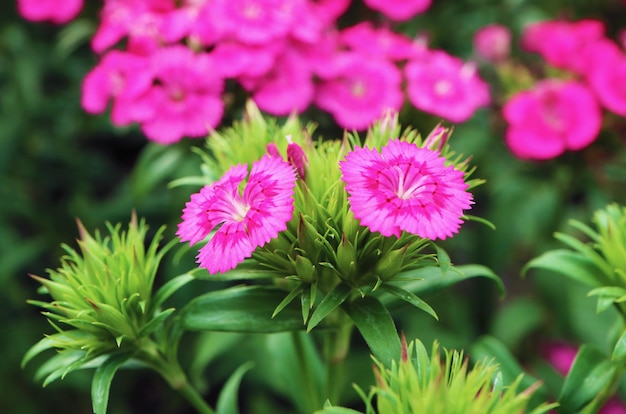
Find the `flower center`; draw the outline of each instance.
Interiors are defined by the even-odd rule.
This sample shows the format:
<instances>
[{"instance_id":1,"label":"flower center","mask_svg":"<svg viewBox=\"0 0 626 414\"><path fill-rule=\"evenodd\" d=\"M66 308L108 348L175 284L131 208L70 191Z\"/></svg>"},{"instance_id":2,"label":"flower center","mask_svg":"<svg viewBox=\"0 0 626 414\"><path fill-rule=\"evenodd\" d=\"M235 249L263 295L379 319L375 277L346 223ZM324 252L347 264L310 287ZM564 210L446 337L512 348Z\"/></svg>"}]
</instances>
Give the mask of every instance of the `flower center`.
<instances>
[{"instance_id":1,"label":"flower center","mask_svg":"<svg viewBox=\"0 0 626 414\"><path fill-rule=\"evenodd\" d=\"M261 8L259 5L253 4L247 4L244 9L243 12L244 17L250 20L254 20L258 19L261 13Z\"/></svg>"},{"instance_id":2,"label":"flower center","mask_svg":"<svg viewBox=\"0 0 626 414\"><path fill-rule=\"evenodd\" d=\"M353 96L357 97L361 97L365 95L366 91L366 87L364 82L359 80L352 83L351 88L351 92Z\"/></svg>"},{"instance_id":3,"label":"flower center","mask_svg":"<svg viewBox=\"0 0 626 414\"><path fill-rule=\"evenodd\" d=\"M440 96L444 96L448 94L451 90L452 86L451 82L448 81L444 79L445 80L440 80L435 83L434 88L436 95Z\"/></svg>"},{"instance_id":4,"label":"flower center","mask_svg":"<svg viewBox=\"0 0 626 414\"><path fill-rule=\"evenodd\" d=\"M397 180L396 195L403 200L411 199L421 192L421 191L427 184L429 180L425 175L419 174L413 174L412 179L407 179L407 171L403 171L399 166L394 166L393 168L398 173Z\"/></svg>"}]
</instances>

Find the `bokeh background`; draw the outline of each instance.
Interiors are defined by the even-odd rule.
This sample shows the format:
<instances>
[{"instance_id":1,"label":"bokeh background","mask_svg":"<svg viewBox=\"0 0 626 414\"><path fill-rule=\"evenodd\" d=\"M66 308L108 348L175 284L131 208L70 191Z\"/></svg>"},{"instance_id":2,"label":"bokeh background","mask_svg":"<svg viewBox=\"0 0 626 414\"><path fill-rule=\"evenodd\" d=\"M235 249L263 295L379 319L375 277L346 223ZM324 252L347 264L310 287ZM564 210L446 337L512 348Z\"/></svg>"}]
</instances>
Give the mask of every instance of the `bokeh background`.
<instances>
[{"instance_id":1,"label":"bokeh background","mask_svg":"<svg viewBox=\"0 0 626 414\"><path fill-rule=\"evenodd\" d=\"M44 388L32 378L37 364L20 367L20 361L26 350L52 328L38 310L25 302L38 296L37 285L28 274L44 275L47 268L58 266L62 243L74 244L77 217L90 229L102 228L105 222L127 222L133 208L155 228L166 223L171 238L184 203L192 191L187 187L167 188L172 180L197 173L199 158L190 151L204 140L186 140L168 147L148 142L137 127L118 128L111 125L107 115L91 116L80 109L80 82L97 60L88 43L96 27L100 1L89 2L77 20L63 26L27 22L19 17L13 0L0 5L0 413L86 413L91 407L89 391L90 372L75 373ZM456 264L477 263L488 266L505 281L507 296L501 299L494 285L487 281L469 281L447 291L426 298L440 315L439 323L405 308L395 315L407 337L418 337L426 344L437 338L444 346L468 349L486 334L497 338L532 375L543 380L550 390L558 390L562 379L545 361L541 351L547 343L560 342L571 344L592 343L608 351L607 334L615 324L614 313L595 314L595 301L586 297L586 290L557 275L533 271L524 279L519 273L528 260L559 244L551 237L555 231L571 232L566 222L573 218L588 222L592 212L612 201L626 204L625 120L608 114L602 134L590 147L544 162L519 161L508 151L503 140L504 123L499 112L503 101L492 67L480 66L481 76L492 84L493 105L478 111L470 121L455 126L452 143L462 154L471 155L477 176L488 181L476 190L474 214L494 222L496 230L475 222L466 223L459 235L443 244ZM394 28L411 36L426 32L432 46L469 60L475 57L471 39L477 29L492 22L508 26L513 34L513 57L525 62L531 70L542 63L538 57L520 51L517 44L522 27L533 20L595 18L605 22L608 36L617 40L621 30L626 29L626 3L616 0L453 0L435 0L427 12ZM189 338L181 353L189 365L197 354L202 361L191 367L196 382L219 386L231 370L251 355L260 360L271 354L262 339L207 334ZM111 413L191 413L187 405L158 378L146 371L125 371L114 381L110 406ZM289 374L261 364L247 376L241 392L243 412L289 412L288 398L276 377ZM440 120L406 105L400 115L401 123L428 132ZM343 135L330 116L312 107L301 118L317 122L319 133L331 139ZM226 92L229 103L222 127L241 117L246 95L233 86ZM356 2L339 22L345 26L371 17L370 12ZM178 269L173 262L165 265L162 281ZM357 361L367 352L356 343L355 370L359 369ZM347 404L358 399L355 393L346 396ZM208 289L199 282L190 289ZM183 304L187 291L175 299Z\"/></svg>"}]
</instances>

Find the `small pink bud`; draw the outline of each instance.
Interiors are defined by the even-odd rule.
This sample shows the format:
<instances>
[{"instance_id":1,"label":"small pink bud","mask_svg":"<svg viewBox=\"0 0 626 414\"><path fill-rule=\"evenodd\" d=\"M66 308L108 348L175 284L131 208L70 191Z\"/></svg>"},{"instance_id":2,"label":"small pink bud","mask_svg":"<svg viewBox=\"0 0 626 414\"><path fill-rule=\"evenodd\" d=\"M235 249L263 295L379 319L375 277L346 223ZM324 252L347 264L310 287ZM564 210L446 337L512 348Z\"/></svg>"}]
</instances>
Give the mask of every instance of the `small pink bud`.
<instances>
[{"instance_id":1,"label":"small pink bud","mask_svg":"<svg viewBox=\"0 0 626 414\"><path fill-rule=\"evenodd\" d=\"M433 129L427 137L424 143L423 147L431 150L440 152L446 144L450 135L449 129L444 127L439 124Z\"/></svg>"},{"instance_id":2,"label":"small pink bud","mask_svg":"<svg viewBox=\"0 0 626 414\"><path fill-rule=\"evenodd\" d=\"M477 55L487 61L493 63L498 63L507 59L510 53L511 39L511 32L507 27L496 24L492 24L483 27L476 32L473 39L474 47Z\"/></svg>"}]
</instances>

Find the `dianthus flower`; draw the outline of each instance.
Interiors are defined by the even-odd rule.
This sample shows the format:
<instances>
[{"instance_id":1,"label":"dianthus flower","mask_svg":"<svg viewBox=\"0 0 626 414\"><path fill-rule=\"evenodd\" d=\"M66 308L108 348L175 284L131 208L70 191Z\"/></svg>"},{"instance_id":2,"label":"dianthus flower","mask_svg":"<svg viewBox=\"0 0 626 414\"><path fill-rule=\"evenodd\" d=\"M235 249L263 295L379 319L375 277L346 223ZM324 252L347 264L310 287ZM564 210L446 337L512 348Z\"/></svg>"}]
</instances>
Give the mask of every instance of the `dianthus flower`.
<instances>
[{"instance_id":1,"label":"dianthus flower","mask_svg":"<svg viewBox=\"0 0 626 414\"><path fill-rule=\"evenodd\" d=\"M511 32L509 28L505 26L497 24L490 24L482 27L474 33L473 43L476 54L488 62L496 63L504 61L509 57L511 44Z\"/></svg>"},{"instance_id":2,"label":"dianthus flower","mask_svg":"<svg viewBox=\"0 0 626 414\"><path fill-rule=\"evenodd\" d=\"M548 79L537 83L531 90L521 92L513 96L503 107L503 115L508 125L505 135L506 141L511 151L518 157L524 159L550 159L560 155L567 150L579 150L587 146L596 139L601 129L602 117L600 107L592 93L584 84L574 81L562 81Z\"/></svg>"},{"instance_id":3,"label":"dianthus flower","mask_svg":"<svg viewBox=\"0 0 626 414\"><path fill-rule=\"evenodd\" d=\"M446 159L438 152L399 140L392 140L378 152L374 149L364 148L356 148L339 164L350 204L350 208L361 224L387 237L393 235L400 237L402 230L429 239L444 239L457 232L462 222L463 210L469 209L472 203L472 194L466 191L468 186L464 179L464 173L451 166L445 165Z\"/></svg>"},{"instance_id":4,"label":"dianthus flower","mask_svg":"<svg viewBox=\"0 0 626 414\"><path fill-rule=\"evenodd\" d=\"M589 63L581 54L596 42L604 39L604 24L600 21L588 19L575 22L563 21L544 21L533 23L525 27L522 34L521 44L524 50L538 53L550 64L558 68L569 70L579 74L584 74Z\"/></svg>"},{"instance_id":5,"label":"dianthus flower","mask_svg":"<svg viewBox=\"0 0 626 414\"><path fill-rule=\"evenodd\" d=\"M18 12L24 19L37 22L48 21L57 24L63 24L69 22L77 16L83 7L83 0L66 0L62 1L54 0L18 0L17 3Z\"/></svg>"},{"instance_id":6,"label":"dianthus flower","mask_svg":"<svg viewBox=\"0 0 626 414\"><path fill-rule=\"evenodd\" d=\"M185 136L192 137L204 136L220 122L225 107L221 99L224 83L212 58L206 53L195 54L189 48L182 46L172 46L160 49L150 56L151 68L154 78L154 83L147 92L142 95L136 104L151 110L151 116L142 121L141 128L148 138L162 144L168 144L178 141Z\"/></svg>"},{"instance_id":7,"label":"dianthus flower","mask_svg":"<svg viewBox=\"0 0 626 414\"><path fill-rule=\"evenodd\" d=\"M411 19L416 15L425 11L430 7L432 0L364 0L364 2L368 7L381 13L393 20L399 21L403 21Z\"/></svg>"},{"instance_id":8,"label":"dianthus flower","mask_svg":"<svg viewBox=\"0 0 626 414\"><path fill-rule=\"evenodd\" d=\"M391 60L405 60L411 57L415 52L415 46L412 39L405 35L393 31L386 27L375 28L371 22L362 22L342 30L339 36L341 43L354 51L365 53Z\"/></svg>"},{"instance_id":9,"label":"dianthus flower","mask_svg":"<svg viewBox=\"0 0 626 414\"><path fill-rule=\"evenodd\" d=\"M485 106L490 102L489 87L478 75L475 65L465 62L442 51L432 50L424 53L417 58L409 61L405 67L405 74L407 81L407 91L409 100L416 108L453 122L463 122L469 119L479 107Z\"/></svg>"},{"instance_id":10,"label":"dianthus flower","mask_svg":"<svg viewBox=\"0 0 626 414\"><path fill-rule=\"evenodd\" d=\"M388 110L399 111L403 101L401 86L402 77L400 72L394 64L385 60L372 59L360 53L343 52L329 66L328 72L323 75L329 77L320 81L316 92L315 101L316 105L332 114L338 124L344 128L362 130L370 126Z\"/></svg>"},{"instance_id":11,"label":"dianthus flower","mask_svg":"<svg viewBox=\"0 0 626 414\"><path fill-rule=\"evenodd\" d=\"M590 87L602 105L609 110L621 116L626 116L626 90L618 85L623 85L626 80L626 55L616 50L609 46L607 46L604 53L601 54L602 47L595 50L596 56L595 63L592 68L588 71L586 78Z\"/></svg>"},{"instance_id":12,"label":"dianthus flower","mask_svg":"<svg viewBox=\"0 0 626 414\"><path fill-rule=\"evenodd\" d=\"M183 242L188 241L193 245L205 239L213 230L217 229L208 243L201 248L197 257L199 265L213 274L233 269L246 258L250 257L256 248L265 244L287 228L287 222L291 220L294 208L293 197L296 175L292 166L280 157L266 155L252 165L247 184L240 195L239 188L248 173L246 165L237 165L228 170L220 180L201 189L201 191L192 195L184 210L177 234Z\"/></svg>"},{"instance_id":13,"label":"dianthus flower","mask_svg":"<svg viewBox=\"0 0 626 414\"><path fill-rule=\"evenodd\" d=\"M81 103L84 110L92 114L98 114L105 111L111 98L112 100L111 121L116 125L121 126L140 121L147 115L141 106L137 105L135 100L148 90L152 83L152 74L148 67L148 61L146 57L111 49L101 60L85 77L82 83L82 90Z\"/></svg>"}]
</instances>

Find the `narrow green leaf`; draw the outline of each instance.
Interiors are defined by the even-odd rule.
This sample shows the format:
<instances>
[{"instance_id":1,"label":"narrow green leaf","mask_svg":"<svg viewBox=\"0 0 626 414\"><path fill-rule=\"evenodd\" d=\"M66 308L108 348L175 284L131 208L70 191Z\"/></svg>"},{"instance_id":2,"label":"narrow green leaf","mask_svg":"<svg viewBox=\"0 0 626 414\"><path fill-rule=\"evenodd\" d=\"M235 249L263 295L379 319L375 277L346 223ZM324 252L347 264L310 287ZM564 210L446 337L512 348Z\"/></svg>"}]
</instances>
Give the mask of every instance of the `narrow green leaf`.
<instances>
[{"instance_id":1,"label":"narrow green leaf","mask_svg":"<svg viewBox=\"0 0 626 414\"><path fill-rule=\"evenodd\" d=\"M270 318L276 307L284 298L287 292L281 289L264 286L242 286L216 291L197 297L191 301L180 311L181 325L183 329L194 331L206 330L238 332L264 333L290 331L303 329L301 309L297 304L291 303L284 308L275 318Z\"/></svg>"},{"instance_id":2,"label":"narrow green leaf","mask_svg":"<svg viewBox=\"0 0 626 414\"><path fill-rule=\"evenodd\" d=\"M612 356L612 360L614 361L618 361L623 359L626 355L626 330L620 337L617 341L613 350Z\"/></svg>"},{"instance_id":3,"label":"narrow green leaf","mask_svg":"<svg viewBox=\"0 0 626 414\"><path fill-rule=\"evenodd\" d=\"M260 269L256 261L252 259L248 259L239 264L236 268L224 273L210 274L207 272L201 272L193 276L201 280L220 281L226 281L249 280L264 279L277 277L277 273L271 270Z\"/></svg>"},{"instance_id":4,"label":"narrow green leaf","mask_svg":"<svg viewBox=\"0 0 626 414\"><path fill-rule=\"evenodd\" d=\"M305 287L301 284L300 284L290 291L288 295L277 305L272 315L272 319L273 318L278 314L288 305L299 295L301 294L304 288Z\"/></svg>"},{"instance_id":5,"label":"narrow green leaf","mask_svg":"<svg viewBox=\"0 0 626 414\"><path fill-rule=\"evenodd\" d=\"M591 345L585 344L579 350L571 368L565 380L558 399L561 408L561 412L568 413L572 413L577 412L596 397L604 388L610 384L617 368L606 357L603 353Z\"/></svg>"},{"instance_id":6,"label":"narrow green leaf","mask_svg":"<svg viewBox=\"0 0 626 414\"><path fill-rule=\"evenodd\" d=\"M83 363L86 352L84 351L73 351L65 350L51 357L38 368L34 376L36 381L43 380L43 386L45 386L70 372L72 367L76 366L76 363Z\"/></svg>"},{"instance_id":7,"label":"narrow green leaf","mask_svg":"<svg viewBox=\"0 0 626 414\"><path fill-rule=\"evenodd\" d=\"M304 324L306 324L308 320L312 306L311 296L311 292L309 288L307 288L301 295L300 300L301 298L302 319Z\"/></svg>"},{"instance_id":8,"label":"narrow green leaf","mask_svg":"<svg viewBox=\"0 0 626 414\"><path fill-rule=\"evenodd\" d=\"M348 297L351 291L351 287L344 283L340 283L322 299L320 305L316 308L311 317L307 326L307 332L309 332L334 310L342 304Z\"/></svg>"},{"instance_id":9,"label":"narrow green leaf","mask_svg":"<svg viewBox=\"0 0 626 414\"><path fill-rule=\"evenodd\" d=\"M463 215L461 218L468 221L473 221L481 223L485 225L493 230L496 230L496 227L492 222L481 217L470 215Z\"/></svg>"},{"instance_id":10,"label":"narrow green leaf","mask_svg":"<svg viewBox=\"0 0 626 414\"><path fill-rule=\"evenodd\" d=\"M95 414L106 414L111 383L114 376L118 369L130 358L131 354L126 352L123 353L115 354L111 356L100 365L96 370L92 382L91 393L93 410Z\"/></svg>"},{"instance_id":11,"label":"narrow green leaf","mask_svg":"<svg viewBox=\"0 0 626 414\"><path fill-rule=\"evenodd\" d=\"M223 387L218 398L216 409L216 414L239 414L238 403L238 392L241 381L245 373L252 368L254 364L251 362L247 362L237 368L237 369L229 378Z\"/></svg>"},{"instance_id":12,"label":"narrow green leaf","mask_svg":"<svg viewBox=\"0 0 626 414\"><path fill-rule=\"evenodd\" d=\"M385 306L377 299L371 296L366 296L351 302L346 302L341 306L349 315L370 349L375 358L389 368L392 360L399 360L401 356L401 342L396 329L394 322Z\"/></svg>"},{"instance_id":13,"label":"narrow green leaf","mask_svg":"<svg viewBox=\"0 0 626 414\"><path fill-rule=\"evenodd\" d=\"M558 249L549 251L531 260L521 271L524 276L530 268L538 268L553 271L561 274L569 278L593 287L604 286L602 271L595 266L590 260L573 251L562 249Z\"/></svg>"},{"instance_id":14,"label":"narrow green leaf","mask_svg":"<svg viewBox=\"0 0 626 414\"><path fill-rule=\"evenodd\" d=\"M501 294L504 295L505 290L503 282L492 270L485 266L472 264L467 265L451 266L445 276L439 266L429 266L400 273L393 281L408 280L401 285L404 289L413 293L423 295L443 289L447 287L466 280L478 277L485 277L495 282Z\"/></svg>"},{"instance_id":15,"label":"narrow green leaf","mask_svg":"<svg viewBox=\"0 0 626 414\"><path fill-rule=\"evenodd\" d=\"M21 362L21 367L24 368L28 362L41 353L47 350L52 348L52 346L55 342L53 338L49 337L44 337L38 342L29 349L24 356Z\"/></svg>"},{"instance_id":16,"label":"narrow green leaf","mask_svg":"<svg viewBox=\"0 0 626 414\"><path fill-rule=\"evenodd\" d=\"M158 289L153 298L152 303L153 309L159 307L173 294L179 289L191 281L195 279L194 275L190 272L190 273L181 274L171 279Z\"/></svg>"},{"instance_id":17,"label":"narrow green leaf","mask_svg":"<svg viewBox=\"0 0 626 414\"><path fill-rule=\"evenodd\" d=\"M451 265L451 260L449 256L445 250L436 244L432 243L435 247L437 254L437 261L443 275L445 276L447 272Z\"/></svg>"},{"instance_id":18,"label":"narrow green leaf","mask_svg":"<svg viewBox=\"0 0 626 414\"><path fill-rule=\"evenodd\" d=\"M400 287L387 283L381 285L380 289L389 293L401 299L422 310L430 315L434 318L438 320L438 316L431 306L421 299L412 293Z\"/></svg>"},{"instance_id":19,"label":"narrow green leaf","mask_svg":"<svg viewBox=\"0 0 626 414\"><path fill-rule=\"evenodd\" d=\"M143 326L140 332L140 336L148 336L158 328L163 325L164 321L176 310L174 308L170 308L160 312L160 313L151 319L147 324Z\"/></svg>"}]
</instances>

